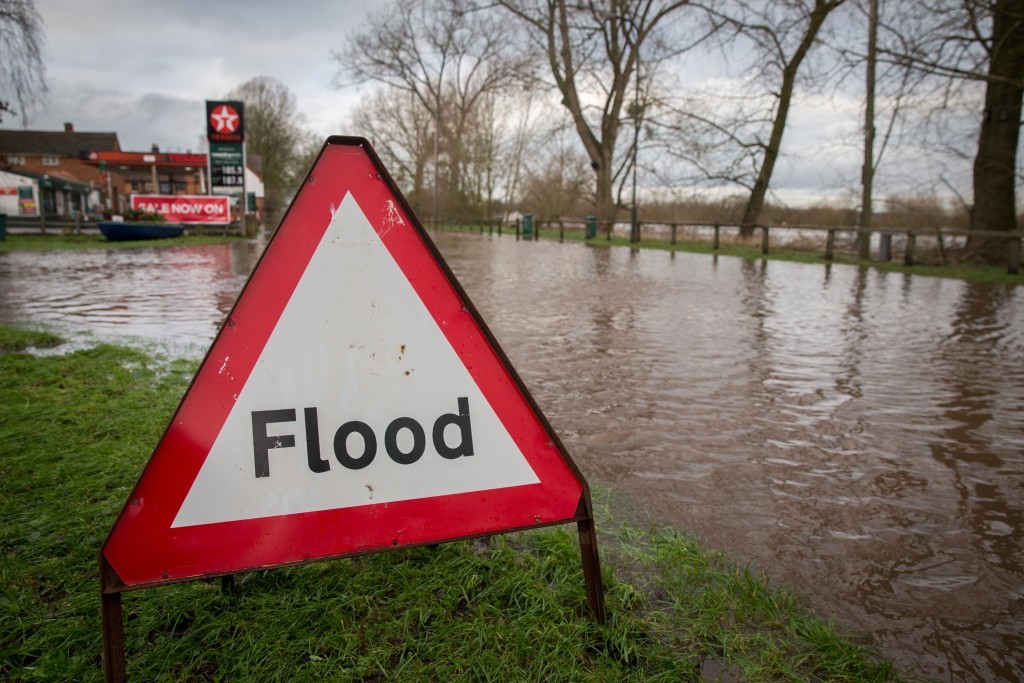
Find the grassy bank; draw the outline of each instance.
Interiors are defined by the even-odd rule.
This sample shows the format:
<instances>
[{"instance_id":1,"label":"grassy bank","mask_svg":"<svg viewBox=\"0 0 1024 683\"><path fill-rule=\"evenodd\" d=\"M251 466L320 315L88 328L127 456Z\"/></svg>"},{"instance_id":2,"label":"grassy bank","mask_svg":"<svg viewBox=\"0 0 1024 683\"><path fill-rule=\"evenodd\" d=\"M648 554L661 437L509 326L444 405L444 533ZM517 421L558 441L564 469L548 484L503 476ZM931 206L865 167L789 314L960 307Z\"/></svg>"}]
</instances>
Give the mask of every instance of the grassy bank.
<instances>
[{"instance_id":1,"label":"grassy bank","mask_svg":"<svg viewBox=\"0 0 1024 683\"><path fill-rule=\"evenodd\" d=\"M186 235L181 237L165 239L130 241L109 241L100 234L65 235L61 234L45 235L9 235L0 244L0 252L28 250L76 249L159 247L170 246L219 244L250 239L245 237L216 235Z\"/></svg>"},{"instance_id":2,"label":"grassy bank","mask_svg":"<svg viewBox=\"0 0 1024 683\"><path fill-rule=\"evenodd\" d=\"M243 575L232 593L221 590L220 582L198 582L128 593L124 599L129 680L295 680L692 681L724 679L754 681L900 681L889 665L804 609L795 594L770 588L761 577L669 529L643 528L621 522L611 493L598 494L598 529L602 546L610 622L597 627L588 617L575 530L564 527L298 567ZM62 355L35 356L21 350L58 343L51 335L0 327L0 406L0 546L0 679L15 681L98 680L102 678L97 552L194 371L193 362L157 360L136 350L105 345Z\"/></svg>"},{"instance_id":3,"label":"grassy bank","mask_svg":"<svg viewBox=\"0 0 1024 683\"><path fill-rule=\"evenodd\" d=\"M615 246L736 257L757 260L783 261L822 265L826 264L822 249L802 249L790 247L772 247L768 256L761 253L760 237L747 241L722 240L718 249L714 249L710 242L680 239L674 244L669 240L645 238L640 243L630 243L626 237L614 236L608 240L604 234L586 241L581 230L567 230L561 235L558 230L542 229L538 233L543 240L562 240L568 242L584 242L595 247ZM1024 272L1013 275L1008 274L1005 265L978 265L967 263L955 265L937 265L922 263L908 266L896 261L889 262L861 260L852 255L837 252L832 262L836 264L868 267L887 272L905 273L933 277L942 277L972 281L1008 284L1024 284ZM481 234L480 228L473 226L442 226L442 231ZM514 236L514 227L504 227L503 235ZM487 235L489 229L485 227L482 232Z\"/></svg>"}]
</instances>

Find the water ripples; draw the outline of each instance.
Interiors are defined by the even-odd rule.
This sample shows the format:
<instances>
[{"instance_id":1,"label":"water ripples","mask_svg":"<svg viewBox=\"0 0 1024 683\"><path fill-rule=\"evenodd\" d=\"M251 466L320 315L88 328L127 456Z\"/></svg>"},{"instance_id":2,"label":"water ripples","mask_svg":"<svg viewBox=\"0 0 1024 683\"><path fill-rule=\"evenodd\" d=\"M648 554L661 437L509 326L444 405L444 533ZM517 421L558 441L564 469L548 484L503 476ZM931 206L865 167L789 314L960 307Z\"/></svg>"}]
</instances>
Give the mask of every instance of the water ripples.
<instances>
[{"instance_id":1,"label":"water ripples","mask_svg":"<svg viewBox=\"0 0 1024 683\"><path fill-rule=\"evenodd\" d=\"M1024 672L1024 385L1024 296L1015 288L861 270L611 248L519 242L506 238L438 234L438 246L571 452L588 475L637 498L660 519L679 527L796 587L821 612L867 634L901 665L937 680L1020 680ZM45 322L98 334L123 334L206 350L255 261L259 247L238 244L212 247L0 254L0 319Z\"/></svg>"}]
</instances>

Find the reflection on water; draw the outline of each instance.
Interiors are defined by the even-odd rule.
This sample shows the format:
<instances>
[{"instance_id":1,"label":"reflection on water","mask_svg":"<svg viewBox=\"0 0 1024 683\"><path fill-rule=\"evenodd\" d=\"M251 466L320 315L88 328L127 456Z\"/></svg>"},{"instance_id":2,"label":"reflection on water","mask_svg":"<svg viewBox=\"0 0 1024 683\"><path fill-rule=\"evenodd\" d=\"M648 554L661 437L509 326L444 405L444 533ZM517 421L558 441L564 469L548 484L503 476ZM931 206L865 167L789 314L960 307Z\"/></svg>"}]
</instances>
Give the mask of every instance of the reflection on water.
<instances>
[{"instance_id":1,"label":"reflection on water","mask_svg":"<svg viewBox=\"0 0 1024 683\"><path fill-rule=\"evenodd\" d=\"M186 246L161 249L154 248L37 252L17 251L0 254L0 320L57 324L72 331L87 331L101 338L126 334L171 345L202 356L230 308L259 255L261 245L252 241L224 245Z\"/></svg>"},{"instance_id":2,"label":"reflection on water","mask_svg":"<svg viewBox=\"0 0 1024 683\"><path fill-rule=\"evenodd\" d=\"M1024 298L1019 289L866 271L614 248L517 242L512 239L438 234L438 245L578 462L590 476L642 500L656 515L759 567L808 596L816 610L873 637L886 654L910 670L940 680L1020 680L1024 675L1024 419ZM0 320L32 320L206 347L258 255L255 246L237 245L215 247L0 254Z\"/></svg>"},{"instance_id":3,"label":"reflection on water","mask_svg":"<svg viewBox=\"0 0 1024 683\"><path fill-rule=\"evenodd\" d=\"M641 500L663 518L765 569L775 580L796 586L821 611L848 627L871 633L886 653L911 670L941 680L1019 680L1024 674L1024 558L1022 547L1024 485L1024 296L1013 288L880 273L846 267L822 267L665 253L443 237L438 238L444 253L584 470Z\"/></svg>"}]
</instances>

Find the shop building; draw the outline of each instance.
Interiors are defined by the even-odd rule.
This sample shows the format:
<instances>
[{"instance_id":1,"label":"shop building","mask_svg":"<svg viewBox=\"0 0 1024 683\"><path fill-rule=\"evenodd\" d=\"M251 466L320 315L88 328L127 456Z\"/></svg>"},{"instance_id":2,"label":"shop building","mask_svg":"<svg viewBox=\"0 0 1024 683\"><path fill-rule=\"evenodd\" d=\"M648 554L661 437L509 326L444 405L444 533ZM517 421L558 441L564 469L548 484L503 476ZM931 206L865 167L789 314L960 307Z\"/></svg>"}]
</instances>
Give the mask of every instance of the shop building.
<instances>
[{"instance_id":1,"label":"shop building","mask_svg":"<svg viewBox=\"0 0 1024 683\"><path fill-rule=\"evenodd\" d=\"M127 196L106 190L123 187L124 179L116 174L105 173L84 159L92 151L120 152L120 145L116 133L98 132L76 132L71 123L66 123L62 131L0 130L0 170L21 178L32 178L36 193L33 199L37 211L43 211L47 215L73 217L76 212L82 211L89 215L98 215L106 208L118 207L127 201ZM24 183L8 179L1 185L8 193L11 187L21 187ZM28 202L22 202L17 205L26 211L29 207ZM13 215L33 215L19 212Z\"/></svg>"},{"instance_id":2,"label":"shop building","mask_svg":"<svg viewBox=\"0 0 1024 683\"><path fill-rule=\"evenodd\" d=\"M39 215L40 210L46 216L94 219L106 214L119 214L130 210L132 195L210 195L208 154L161 152L156 144L147 153L122 150L116 133L77 132L72 123L66 123L63 131L0 130L0 191L0 213L11 215ZM259 158L253 155L248 158L244 172L246 193L237 197L231 214L237 219L244 213L261 217L263 208L263 187Z\"/></svg>"}]
</instances>

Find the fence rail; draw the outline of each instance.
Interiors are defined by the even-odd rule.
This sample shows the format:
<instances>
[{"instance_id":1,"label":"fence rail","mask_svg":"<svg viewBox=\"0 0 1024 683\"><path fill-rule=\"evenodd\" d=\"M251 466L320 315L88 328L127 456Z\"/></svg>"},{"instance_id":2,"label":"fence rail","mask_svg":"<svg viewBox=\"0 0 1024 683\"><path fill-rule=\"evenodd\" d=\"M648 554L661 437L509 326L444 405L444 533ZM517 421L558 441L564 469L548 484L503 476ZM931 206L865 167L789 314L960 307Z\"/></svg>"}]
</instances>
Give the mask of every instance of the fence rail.
<instances>
[{"instance_id":1,"label":"fence rail","mask_svg":"<svg viewBox=\"0 0 1024 683\"><path fill-rule=\"evenodd\" d=\"M1014 275L1020 272L1021 248L1024 231L971 231L949 228L922 229L914 228L876 227L868 229L855 226L771 225L758 224L747 229L755 240L759 235L761 254L769 255L774 244L784 246L791 245L810 234L824 238L823 259L831 262L837 254L837 240L844 236L853 244L864 236L874 234L879 235L878 260L891 262L893 255L893 238L899 238L903 264L910 266L918 262L922 242L935 244L943 265L948 265L948 249L955 245L966 245L969 240L998 240L1005 245L1007 272ZM578 239L587 234L588 219L531 220L528 224L517 218L514 222L491 220L444 221L447 226L472 226L479 233L515 233L517 239L538 240L542 229L551 234L557 231L559 240L564 240L567 234ZM677 244L681 236L691 240L710 240L713 250L721 249L723 231L742 233L745 227L737 223L692 221L648 222L640 224L640 240L651 239ZM628 237L630 225L626 223L599 222L590 218L591 236L585 239L611 239L616 236Z\"/></svg>"},{"instance_id":2,"label":"fence rail","mask_svg":"<svg viewBox=\"0 0 1024 683\"><path fill-rule=\"evenodd\" d=\"M1005 245L1007 272L1015 275L1020 273L1021 247L1024 231L969 231L949 228L921 229L882 227L866 229L855 226L777 225L756 225L747 228L755 239L759 235L761 254L768 255L773 247L773 237L777 246L788 246L809 234L824 235L823 258L827 261L833 260L837 252L837 241L842 235L853 241L874 233L879 235L878 260L891 261L893 254L893 238L899 238L903 263L907 266L917 264L921 239L934 244L944 265L948 263L947 251L952 244L967 244L968 240L980 239L1001 241ZM480 233L514 233L517 239L539 240L541 230L554 233L563 241L568 233L578 239L589 233L589 240L601 239L610 240L616 235L628 237L630 224L582 219L531 220L528 224L518 218L514 222L495 220L447 220L445 226L472 226ZM713 250L721 249L723 231L742 233L744 227L737 223L692 221L640 223L640 239L665 241L676 246L681 236L691 240L710 240ZM6 216L7 232L11 234L95 234L99 231L95 222L52 216ZM241 223L226 225L189 227L193 232L228 234L248 232Z\"/></svg>"},{"instance_id":3,"label":"fence rail","mask_svg":"<svg viewBox=\"0 0 1024 683\"><path fill-rule=\"evenodd\" d=\"M84 220L79 216L73 219L65 216L8 216L6 218L6 230L8 234L17 235L91 235L100 234L97 222L93 220ZM187 225L186 231L195 234L242 234L246 232L245 225L237 221L229 224Z\"/></svg>"}]
</instances>

